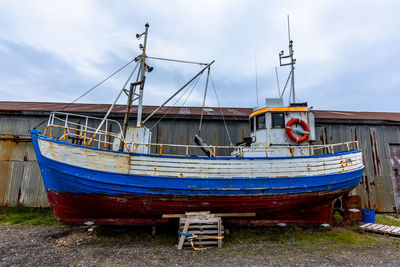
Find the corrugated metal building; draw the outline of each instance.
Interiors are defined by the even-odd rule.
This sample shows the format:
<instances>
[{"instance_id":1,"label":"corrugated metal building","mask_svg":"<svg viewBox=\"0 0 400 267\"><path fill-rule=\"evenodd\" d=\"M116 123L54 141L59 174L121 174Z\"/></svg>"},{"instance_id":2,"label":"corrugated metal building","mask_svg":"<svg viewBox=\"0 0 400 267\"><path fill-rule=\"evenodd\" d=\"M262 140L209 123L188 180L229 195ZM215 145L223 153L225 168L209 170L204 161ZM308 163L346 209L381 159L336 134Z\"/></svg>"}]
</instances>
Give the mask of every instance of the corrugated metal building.
<instances>
[{"instance_id":1,"label":"corrugated metal building","mask_svg":"<svg viewBox=\"0 0 400 267\"><path fill-rule=\"evenodd\" d=\"M366 167L362 181L355 191L362 198L363 206L381 212L400 212L400 174L398 170L400 166L400 113L347 112L343 111L314 111L315 115L317 144L336 143L353 140L360 140L360 146L365 150L364 161ZM0 102L0 205L12 206L21 205L35 207L48 207L47 199L29 135L29 130L47 119L50 111L62 111L101 117L108 109L110 105L98 104L82 104L15 102ZM198 130L201 107L164 107L147 125L152 131L152 143L194 144L193 137ZM221 111L225 119L229 133L233 144L241 141L244 137L249 135L248 115L253 111L249 108L220 108L211 107L205 109L202 130L202 136L210 145L229 145L229 141L222 118ZM122 121L125 107L121 105L116 107L110 118ZM135 117L136 109L133 107L130 124L135 124ZM144 114L148 114L156 108L148 105L144 110ZM45 123L38 127L39 131L44 131ZM157 124L155 123L164 115L164 119Z\"/></svg>"},{"instance_id":2,"label":"corrugated metal building","mask_svg":"<svg viewBox=\"0 0 400 267\"><path fill-rule=\"evenodd\" d=\"M361 112L323 111L315 111L316 123L318 142L322 144L339 142L353 140L359 140L361 149L364 149L364 163L366 166L361 183L354 191L361 196L363 207L374 209L380 212L400 212L400 174L397 170L400 166L400 113L383 113Z\"/></svg>"}]
</instances>

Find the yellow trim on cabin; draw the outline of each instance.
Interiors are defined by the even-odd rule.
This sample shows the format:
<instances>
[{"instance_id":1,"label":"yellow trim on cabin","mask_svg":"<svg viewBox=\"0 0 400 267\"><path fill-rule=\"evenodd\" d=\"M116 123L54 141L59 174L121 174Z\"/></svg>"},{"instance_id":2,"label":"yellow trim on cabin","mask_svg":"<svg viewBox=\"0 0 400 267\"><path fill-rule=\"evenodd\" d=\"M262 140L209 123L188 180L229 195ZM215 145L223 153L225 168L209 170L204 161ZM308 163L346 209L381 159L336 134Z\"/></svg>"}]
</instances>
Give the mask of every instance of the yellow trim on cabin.
<instances>
[{"instance_id":1,"label":"yellow trim on cabin","mask_svg":"<svg viewBox=\"0 0 400 267\"><path fill-rule=\"evenodd\" d=\"M249 117L251 118L256 115L267 112L285 112L289 111L294 112L303 112L308 111L308 108L306 107L266 107L253 112Z\"/></svg>"}]
</instances>

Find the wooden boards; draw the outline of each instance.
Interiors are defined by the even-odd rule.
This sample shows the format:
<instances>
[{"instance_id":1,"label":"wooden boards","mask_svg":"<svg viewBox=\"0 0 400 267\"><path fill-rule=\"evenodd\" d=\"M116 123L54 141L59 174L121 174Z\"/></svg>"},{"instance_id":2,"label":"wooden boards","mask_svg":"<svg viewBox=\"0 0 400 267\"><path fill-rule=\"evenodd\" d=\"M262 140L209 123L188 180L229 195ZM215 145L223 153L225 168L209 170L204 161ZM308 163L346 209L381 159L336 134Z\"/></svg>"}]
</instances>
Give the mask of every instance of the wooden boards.
<instances>
[{"instance_id":1,"label":"wooden boards","mask_svg":"<svg viewBox=\"0 0 400 267\"><path fill-rule=\"evenodd\" d=\"M252 212L248 212L250 213L216 213L210 214L210 217L252 217L256 216L256 213ZM164 214L163 213L162 218L185 218L188 216L185 214Z\"/></svg>"},{"instance_id":2,"label":"wooden boards","mask_svg":"<svg viewBox=\"0 0 400 267\"><path fill-rule=\"evenodd\" d=\"M393 236L400 237L400 227L398 226L394 226L378 224L376 224L368 223L358 227L363 232L371 232L380 234L389 235Z\"/></svg>"},{"instance_id":3,"label":"wooden boards","mask_svg":"<svg viewBox=\"0 0 400 267\"><path fill-rule=\"evenodd\" d=\"M154 156L131 155L129 163L129 174L152 176L182 177L203 178L240 178L245 177L249 178L264 177L287 177L323 175L347 172L357 170L363 167L361 152L340 155L318 156L313 157L275 158L209 158Z\"/></svg>"}]
</instances>

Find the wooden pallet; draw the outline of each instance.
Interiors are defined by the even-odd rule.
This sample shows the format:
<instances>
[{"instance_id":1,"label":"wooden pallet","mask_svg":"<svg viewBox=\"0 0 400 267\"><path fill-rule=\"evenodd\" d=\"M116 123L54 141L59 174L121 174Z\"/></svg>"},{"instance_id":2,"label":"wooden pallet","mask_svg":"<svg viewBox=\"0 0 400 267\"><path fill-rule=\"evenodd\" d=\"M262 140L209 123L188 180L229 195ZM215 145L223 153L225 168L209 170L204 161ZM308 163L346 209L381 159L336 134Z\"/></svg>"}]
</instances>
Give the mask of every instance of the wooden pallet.
<instances>
[{"instance_id":1,"label":"wooden pallet","mask_svg":"<svg viewBox=\"0 0 400 267\"><path fill-rule=\"evenodd\" d=\"M216 216L207 212L185 212L186 218L180 216L179 228L179 232L192 235L198 236L196 239L192 240L193 244L189 241L187 237L182 235L179 238L178 249L182 249L183 246L193 246L202 247L212 245L216 245L220 248L222 248L223 242L221 238L223 238L224 232L221 217Z\"/></svg>"},{"instance_id":2,"label":"wooden pallet","mask_svg":"<svg viewBox=\"0 0 400 267\"><path fill-rule=\"evenodd\" d=\"M359 229L363 232L370 232L387 235L400 237L400 227L396 226L392 226L379 224L366 223L368 224L366 224L359 226Z\"/></svg>"},{"instance_id":3,"label":"wooden pallet","mask_svg":"<svg viewBox=\"0 0 400 267\"><path fill-rule=\"evenodd\" d=\"M211 214L210 211L204 211L200 212L187 212L184 214L163 214L162 217L167 219L172 218L180 218L179 227L179 231L180 233L178 245L178 249L181 250L184 245L191 246L195 249L198 249L193 246L218 245L218 248L222 248L223 243L224 229L221 217L252 217L257 215L254 213L217 213ZM190 236L195 235L197 239L190 238L186 239L188 234ZM207 236L211 237L213 238L207 238ZM192 242L188 241L191 239Z\"/></svg>"}]
</instances>

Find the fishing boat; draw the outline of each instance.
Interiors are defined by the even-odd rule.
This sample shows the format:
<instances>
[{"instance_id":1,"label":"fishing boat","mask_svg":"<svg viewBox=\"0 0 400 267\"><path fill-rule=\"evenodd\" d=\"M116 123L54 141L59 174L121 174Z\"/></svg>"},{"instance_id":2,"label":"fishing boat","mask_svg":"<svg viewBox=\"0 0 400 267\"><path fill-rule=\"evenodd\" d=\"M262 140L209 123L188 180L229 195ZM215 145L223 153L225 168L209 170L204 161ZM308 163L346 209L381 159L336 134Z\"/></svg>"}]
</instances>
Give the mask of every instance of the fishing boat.
<instances>
[{"instance_id":1,"label":"fishing boat","mask_svg":"<svg viewBox=\"0 0 400 267\"><path fill-rule=\"evenodd\" d=\"M157 224L169 222L162 214L179 214L191 211L208 211L220 213L254 213L253 217L227 218L224 222L249 225L284 223L303 224L327 223L330 217L332 200L350 191L359 184L363 172L362 151L354 141L327 145L312 145L315 140L315 130L314 115L305 103L296 103L294 88L294 73L293 42L289 41L289 55L280 54L281 66L291 65L291 100L288 106L283 105L282 94L279 98L266 100L266 107L256 108L249 118L252 134L237 145L227 146L208 145L199 135L194 136L199 145L165 144L151 144L151 131L145 126L148 119L159 111L172 97L151 113L146 119L142 119L143 92L146 75L152 68L146 64L146 48L149 27L146 23L145 31L136 37L145 39L140 46L142 53L134 59L137 65L104 118L98 118L61 112L51 112L44 134L35 129L31 130L32 140L52 211L57 219L66 224L105 224L122 225ZM122 92L126 92L128 97L123 125L108 117ZM130 109L134 100L138 101L137 125L128 126ZM174 96L203 73L209 73L213 61L204 65L200 72L176 92ZM125 89L137 68L138 72L136 81L132 82L129 91ZM203 155L193 155L193 151L201 147Z\"/></svg>"}]
</instances>

